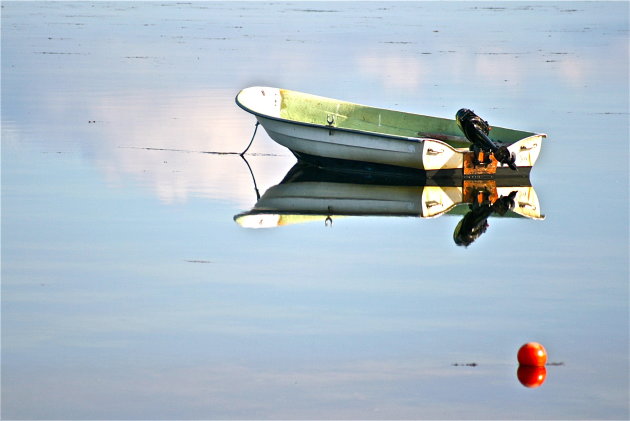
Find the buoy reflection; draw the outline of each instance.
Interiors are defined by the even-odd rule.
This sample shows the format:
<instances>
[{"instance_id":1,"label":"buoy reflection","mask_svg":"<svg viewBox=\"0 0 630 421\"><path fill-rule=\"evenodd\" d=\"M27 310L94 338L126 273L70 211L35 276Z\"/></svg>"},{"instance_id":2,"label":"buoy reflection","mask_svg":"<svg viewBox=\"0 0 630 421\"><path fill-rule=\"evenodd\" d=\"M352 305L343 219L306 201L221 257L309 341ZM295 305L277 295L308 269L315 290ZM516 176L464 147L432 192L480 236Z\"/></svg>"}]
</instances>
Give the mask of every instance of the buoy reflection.
<instances>
[{"instance_id":1,"label":"buoy reflection","mask_svg":"<svg viewBox=\"0 0 630 421\"><path fill-rule=\"evenodd\" d=\"M544 382L546 378L547 372L545 366L532 366L520 365L517 370L517 377L521 384L526 387L531 388L535 388L541 386Z\"/></svg>"}]
</instances>

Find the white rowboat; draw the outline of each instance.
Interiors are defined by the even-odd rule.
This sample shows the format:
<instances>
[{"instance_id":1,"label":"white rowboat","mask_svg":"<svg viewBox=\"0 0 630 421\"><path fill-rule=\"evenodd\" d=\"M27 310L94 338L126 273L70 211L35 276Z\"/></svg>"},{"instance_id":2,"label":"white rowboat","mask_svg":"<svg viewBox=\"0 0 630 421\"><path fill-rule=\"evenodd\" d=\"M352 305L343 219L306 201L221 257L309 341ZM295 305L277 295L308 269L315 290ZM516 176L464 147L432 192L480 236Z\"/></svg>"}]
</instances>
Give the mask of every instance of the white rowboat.
<instances>
[{"instance_id":1,"label":"white rowboat","mask_svg":"<svg viewBox=\"0 0 630 421\"><path fill-rule=\"evenodd\" d=\"M371 170L384 169L388 167L426 171L430 176L449 175L471 175L509 173L510 169L501 165L493 158L483 165L475 161L471 147L472 143L465 137L455 120L441 118L377 108L288 90L269 87L250 87L240 91L235 101L244 110L254 115L272 139L281 145L287 147L298 159L324 167L341 165ZM506 146L520 175L528 175L538 158L544 134L497 127L492 127L489 137L499 146Z\"/></svg>"}]
</instances>

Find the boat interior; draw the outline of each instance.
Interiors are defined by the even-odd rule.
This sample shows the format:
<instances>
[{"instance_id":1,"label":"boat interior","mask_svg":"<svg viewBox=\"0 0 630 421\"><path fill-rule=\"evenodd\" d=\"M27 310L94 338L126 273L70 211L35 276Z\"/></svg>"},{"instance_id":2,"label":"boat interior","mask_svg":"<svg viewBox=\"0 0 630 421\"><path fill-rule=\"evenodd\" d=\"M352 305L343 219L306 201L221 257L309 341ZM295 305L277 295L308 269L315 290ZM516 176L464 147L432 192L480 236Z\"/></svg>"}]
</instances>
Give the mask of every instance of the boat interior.
<instances>
[{"instance_id":1,"label":"boat interior","mask_svg":"<svg viewBox=\"0 0 630 421\"><path fill-rule=\"evenodd\" d=\"M237 103L241 106L257 115L299 123L362 132L375 133L408 138L431 138L444 141L456 148L469 148L471 143L464 137L455 120L397 111L374 107L283 89L264 87L253 87L242 90L237 97ZM493 126L490 136L497 143L508 145L536 133L509 129Z\"/></svg>"}]
</instances>

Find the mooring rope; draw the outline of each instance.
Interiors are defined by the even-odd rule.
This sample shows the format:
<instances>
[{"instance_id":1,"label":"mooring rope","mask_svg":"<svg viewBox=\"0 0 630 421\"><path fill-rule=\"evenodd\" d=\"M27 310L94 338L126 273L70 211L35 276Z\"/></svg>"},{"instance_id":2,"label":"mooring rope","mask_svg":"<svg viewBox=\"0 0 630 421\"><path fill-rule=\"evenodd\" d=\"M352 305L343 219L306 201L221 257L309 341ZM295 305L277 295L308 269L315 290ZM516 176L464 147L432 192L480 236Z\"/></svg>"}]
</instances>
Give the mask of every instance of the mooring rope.
<instances>
[{"instance_id":1,"label":"mooring rope","mask_svg":"<svg viewBox=\"0 0 630 421\"><path fill-rule=\"evenodd\" d=\"M240 156L243 156L248 150L251 146L255 137L257 130L258 127L260 123L257 121L255 125L255 129L252 137L249 144L246 149L242 152L241 151Z\"/></svg>"}]
</instances>

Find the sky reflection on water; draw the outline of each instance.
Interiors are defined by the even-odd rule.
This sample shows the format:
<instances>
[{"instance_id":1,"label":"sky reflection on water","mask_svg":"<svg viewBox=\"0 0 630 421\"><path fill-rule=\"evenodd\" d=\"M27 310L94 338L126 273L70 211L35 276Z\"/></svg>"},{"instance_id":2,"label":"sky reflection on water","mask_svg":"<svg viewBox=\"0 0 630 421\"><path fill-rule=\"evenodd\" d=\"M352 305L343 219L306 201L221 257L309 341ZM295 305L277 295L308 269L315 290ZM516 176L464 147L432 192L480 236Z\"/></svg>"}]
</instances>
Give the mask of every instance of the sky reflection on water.
<instances>
[{"instance_id":1,"label":"sky reflection on water","mask_svg":"<svg viewBox=\"0 0 630 421\"><path fill-rule=\"evenodd\" d=\"M577 3L169 3L2 3L2 417L7 419L422 418L628 418L628 3L621 2ZM253 133L254 119L233 104L237 91L251 85L277 86L376 106L447 117L463 106L474 109L492 124L549 133L531 177L546 220L493 218L488 232L468 248L456 247L451 236L459 216L430 219L365 217L337 219L331 228L315 222L270 230L243 230L232 218L257 203L251 176L241 157L206 152L241 152ZM281 182L296 160L259 129L248 158L262 194ZM544 385L533 390L522 387L516 377L516 353L522 342L543 342L551 360Z\"/></svg>"}]
</instances>

